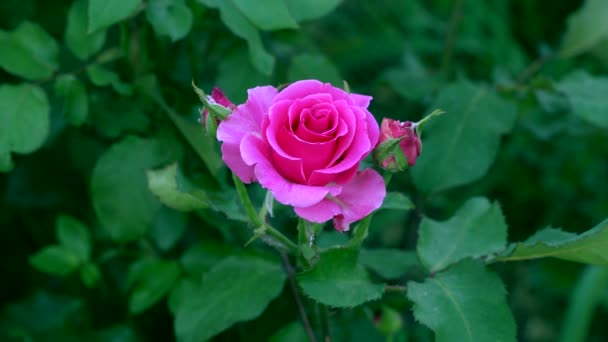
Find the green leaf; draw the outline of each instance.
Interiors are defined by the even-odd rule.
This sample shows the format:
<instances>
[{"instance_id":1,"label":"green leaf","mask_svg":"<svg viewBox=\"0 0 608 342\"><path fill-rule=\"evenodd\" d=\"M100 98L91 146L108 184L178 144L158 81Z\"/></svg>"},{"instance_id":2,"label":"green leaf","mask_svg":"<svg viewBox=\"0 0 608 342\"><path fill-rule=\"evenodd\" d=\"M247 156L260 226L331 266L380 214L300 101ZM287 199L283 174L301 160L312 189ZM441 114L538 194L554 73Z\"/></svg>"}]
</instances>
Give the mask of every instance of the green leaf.
<instances>
[{"instance_id":1,"label":"green leaf","mask_svg":"<svg viewBox=\"0 0 608 342\"><path fill-rule=\"evenodd\" d=\"M176 261L171 261L151 259L144 259L137 262L131 266L127 279L127 286L131 289L131 293L129 301L129 310L133 313L140 313L151 307L160 300L171 290L178 279L180 274L179 266Z\"/></svg>"},{"instance_id":2,"label":"green leaf","mask_svg":"<svg viewBox=\"0 0 608 342\"><path fill-rule=\"evenodd\" d=\"M97 86L106 86L111 85L119 94L124 95L132 95L132 89L131 85L121 82L119 76L114 72L106 69L99 65L91 65L85 70L88 76L92 83Z\"/></svg>"},{"instance_id":3,"label":"green leaf","mask_svg":"<svg viewBox=\"0 0 608 342\"><path fill-rule=\"evenodd\" d=\"M87 24L87 0L78 0L73 3L68 12L67 22L65 34L65 40L68 47L74 54L77 57L82 60L85 60L99 51L104 45L106 37L106 30L100 30L94 33L88 33Z\"/></svg>"},{"instance_id":4,"label":"green leaf","mask_svg":"<svg viewBox=\"0 0 608 342\"><path fill-rule=\"evenodd\" d=\"M507 227L498 203L491 204L486 198L471 198L448 221L439 222L425 217L421 222L417 247L418 254L422 263L429 271L433 273L467 257L477 257L502 251L506 248Z\"/></svg>"},{"instance_id":5,"label":"green leaf","mask_svg":"<svg viewBox=\"0 0 608 342\"><path fill-rule=\"evenodd\" d=\"M101 29L103 29L127 18L132 15L140 4L142 0L88 0L88 32L93 33Z\"/></svg>"},{"instance_id":6,"label":"green leaf","mask_svg":"<svg viewBox=\"0 0 608 342\"><path fill-rule=\"evenodd\" d=\"M158 212L153 226L151 230L151 234L157 246L163 251L167 251L174 247L179 242L186 230L187 226L187 215L181 212L163 206Z\"/></svg>"},{"instance_id":7,"label":"green leaf","mask_svg":"<svg viewBox=\"0 0 608 342\"><path fill-rule=\"evenodd\" d=\"M289 82L293 82L304 79L316 79L324 82L328 82L337 87L341 87L343 83L338 69L324 55L318 54L301 54L293 58L288 73L288 78Z\"/></svg>"},{"instance_id":8,"label":"green leaf","mask_svg":"<svg viewBox=\"0 0 608 342\"><path fill-rule=\"evenodd\" d=\"M192 13L189 7L185 4L183 0L153 0L148 2L146 10L146 17L152 26L157 35L165 35L170 37L173 42L181 39L188 34L192 27Z\"/></svg>"},{"instance_id":9,"label":"green leaf","mask_svg":"<svg viewBox=\"0 0 608 342\"><path fill-rule=\"evenodd\" d=\"M416 320L431 328L435 333L435 337L437 342L448 341L474 342L483 341L516 341L516 328L514 320L506 301L506 292L500 278L493 272L488 270L483 266L472 261L463 261L427 280L423 283L407 282L407 294L409 299L414 302L413 310Z\"/></svg>"},{"instance_id":10,"label":"green leaf","mask_svg":"<svg viewBox=\"0 0 608 342\"><path fill-rule=\"evenodd\" d=\"M415 206L411 199L404 194L399 192L388 192L384 200L380 209L403 210L401 211L411 210L415 208Z\"/></svg>"},{"instance_id":11,"label":"green leaf","mask_svg":"<svg viewBox=\"0 0 608 342\"><path fill-rule=\"evenodd\" d=\"M303 326L301 322L297 321L291 323L284 326L270 337L269 342L306 342L310 341Z\"/></svg>"},{"instance_id":12,"label":"green leaf","mask_svg":"<svg viewBox=\"0 0 608 342\"><path fill-rule=\"evenodd\" d=\"M83 266L80 270L80 275L83 282L89 289L95 287L101 278L101 273L97 265L92 263L88 263Z\"/></svg>"},{"instance_id":13,"label":"green leaf","mask_svg":"<svg viewBox=\"0 0 608 342\"><path fill-rule=\"evenodd\" d=\"M372 270L385 279L396 279L404 275L413 267L419 266L418 258L415 252L409 251L404 251L396 249L361 249L359 257L359 263Z\"/></svg>"},{"instance_id":14,"label":"green leaf","mask_svg":"<svg viewBox=\"0 0 608 342\"><path fill-rule=\"evenodd\" d=\"M298 26L294 19L292 18L284 1L282 0L260 0L256 1L244 0L230 0L255 26L263 30L277 30L289 28L297 28Z\"/></svg>"},{"instance_id":15,"label":"green leaf","mask_svg":"<svg viewBox=\"0 0 608 342\"><path fill-rule=\"evenodd\" d=\"M216 79L216 83L234 103L244 103L247 98L247 90L261 84L271 84L270 78L259 71L254 67L249 57L244 49L239 49L232 53L225 56L220 62L218 68L218 75Z\"/></svg>"},{"instance_id":16,"label":"green leaf","mask_svg":"<svg viewBox=\"0 0 608 342\"><path fill-rule=\"evenodd\" d=\"M312 269L298 274L297 277L298 283L304 294L321 303L335 307L353 307L369 301L378 299L382 296L384 289L384 284L375 284L371 282L366 271L361 265L357 264L358 254L358 250L354 248L334 248L321 253L320 259Z\"/></svg>"},{"instance_id":17,"label":"green leaf","mask_svg":"<svg viewBox=\"0 0 608 342\"><path fill-rule=\"evenodd\" d=\"M562 41L559 53L562 57L571 57L591 49L603 39L608 37L608 21L605 20L608 16L608 3L603 0L586 0L582 7L568 18L568 26Z\"/></svg>"},{"instance_id":18,"label":"green leaf","mask_svg":"<svg viewBox=\"0 0 608 342\"><path fill-rule=\"evenodd\" d=\"M203 273L206 272L222 260L233 254L237 253L233 247L213 241L201 241L185 251L180 259L180 263L185 272L192 275L198 276Z\"/></svg>"},{"instance_id":19,"label":"green leaf","mask_svg":"<svg viewBox=\"0 0 608 342\"><path fill-rule=\"evenodd\" d=\"M564 232L558 229L548 228L538 232L524 242L513 244L506 254L493 260L496 261L511 261L532 259L550 257L590 264L595 264L608 265L608 219L602 222L595 227L579 235L571 233Z\"/></svg>"},{"instance_id":20,"label":"green leaf","mask_svg":"<svg viewBox=\"0 0 608 342\"><path fill-rule=\"evenodd\" d=\"M296 0L284 0L293 18L298 22L303 21L320 18L320 17L324 16L334 10L343 0L310 0L306 1Z\"/></svg>"},{"instance_id":21,"label":"green leaf","mask_svg":"<svg viewBox=\"0 0 608 342\"><path fill-rule=\"evenodd\" d=\"M0 67L13 74L31 80L43 79L51 77L58 67L58 62L59 48L55 40L37 24L24 21L12 32L0 31L0 63Z\"/></svg>"},{"instance_id":22,"label":"green leaf","mask_svg":"<svg viewBox=\"0 0 608 342\"><path fill-rule=\"evenodd\" d=\"M29 260L34 267L43 272L55 275L64 276L70 273L76 269L82 261L76 253L66 246L53 245L46 247L30 257Z\"/></svg>"},{"instance_id":23,"label":"green leaf","mask_svg":"<svg viewBox=\"0 0 608 342\"><path fill-rule=\"evenodd\" d=\"M88 101L86 89L82 83L77 78L72 75L63 75L58 77L55 83L55 93L59 96L64 98L63 111L67 121L74 126L80 126L86 121L88 114Z\"/></svg>"},{"instance_id":24,"label":"green leaf","mask_svg":"<svg viewBox=\"0 0 608 342\"><path fill-rule=\"evenodd\" d=\"M60 216L57 220L56 227L57 237L61 244L69 249L77 255L81 261L88 261L91 256L91 237L87 228L79 221L69 216Z\"/></svg>"},{"instance_id":25,"label":"green leaf","mask_svg":"<svg viewBox=\"0 0 608 342\"><path fill-rule=\"evenodd\" d=\"M179 171L177 163L174 163L162 169L156 170L147 170L148 185L150 190L156 195L162 203L173 209L183 211L190 211L208 207L208 199L203 190L198 189L191 185Z\"/></svg>"},{"instance_id":26,"label":"green leaf","mask_svg":"<svg viewBox=\"0 0 608 342\"><path fill-rule=\"evenodd\" d=\"M583 71L577 71L567 76L555 86L560 91L564 93L572 108L573 113L592 124L602 128L608 128L608 97L605 95L608 94L608 77L594 77Z\"/></svg>"},{"instance_id":27,"label":"green leaf","mask_svg":"<svg viewBox=\"0 0 608 342\"><path fill-rule=\"evenodd\" d=\"M50 127L50 107L46 96L40 87L26 84L16 85L0 85L0 171L9 171L13 165L11 159L11 152L21 153L25 154L30 153L41 147L47 137Z\"/></svg>"},{"instance_id":28,"label":"green leaf","mask_svg":"<svg viewBox=\"0 0 608 342\"><path fill-rule=\"evenodd\" d=\"M129 136L110 147L98 160L92 173L91 190L93 205L98 218L113 240L119 242L124 242L136 239L146 232L153 222L160 203L148 189L145 170L156 167L170 160L175 160L179 153L175 147L159 138L153 139L145 139Z\"/></svg>"},{"instance_id":29,"label":"green leaf","mask_svg":"<svg viewBox=\"0 0 608 342\"><path fill-rule=\"evenodd\" d=\"M516 106L512 103L497 96L493 90L464 81L461 81L444 88L431 108L442 108L447 113L432 121L425 127L425 131L428 135L423 136L423 151L412 171L413 179L417 188L426 193L436 192L475 181L484 176L496 157L500 142L501 135L508 133L513 126L516 116Z\"/></svg>"},{"instance_id":30,"label":"green leaf","mask_svg":"<svg viewBox=\"0 0 608 342\"><path fill-rule=\"evenodd\" d=\"M175 327L177 340L183 342L207 340L238 322L252 319L260 315L265 309L269 302L280 294L286 277L284 272L279 264L256 258L235 258L231 257L215 265L203 278L202 284L195 288L189 287L188 301L179 301L175 321Z\"/></svg>"}]
</instances>

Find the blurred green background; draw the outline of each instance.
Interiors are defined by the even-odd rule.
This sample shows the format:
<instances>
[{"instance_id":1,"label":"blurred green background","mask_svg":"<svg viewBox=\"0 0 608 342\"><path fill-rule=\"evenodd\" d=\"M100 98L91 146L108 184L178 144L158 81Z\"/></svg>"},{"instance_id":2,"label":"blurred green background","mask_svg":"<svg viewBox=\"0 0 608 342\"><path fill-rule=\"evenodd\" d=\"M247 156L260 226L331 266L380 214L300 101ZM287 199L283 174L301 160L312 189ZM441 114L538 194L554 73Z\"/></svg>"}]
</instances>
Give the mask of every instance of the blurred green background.
<instances>
[{"instance_id":1,"label":"blurred green background","mask_svg":"<svg viewBox=\"0 0 608 342\"><path fill-rule=\"evenodd\" d=\"M0 96L0 135L11 138L0 138L0 158L12 152L12 166L4 159L0 176L0 270L0 339L20 341L174 341L173 318L166 301L158 301L141 312L130 307L129 268L145 254L178 261L182 272L205 271L224 255L264 249L261 244L243 248L251 233L240 220L230 220L211 209L186 214L161 206L147 190L144 171L179 159L182 170L196 185L213 193L229 207L232 193L220 197L229 181L225 168L217 165L216 147L208 139L196 140L199 102L191 87L191 81L208 91L219 85L234 103L243 103L247 89L259 85L277 85L313 77L341 87L346 79L354 92L373 95L371 110L379 121L384 117L415 121L431 111L438 93L453 81L469 80L483 85L517 107L515 126L502 138L488 169L476 178L430 195L416 189L410 172L396 175L390 189L405 192L418 207L412 212L384 211L375 216L366 246L413 250L417 239L416 229L423 215L446 220L468 197L480 195L500 202L509 227L509 241L520 241L547 225L578 233L593 227L608 215L608 127L606 119L590 119L576 113L576 106L559 85L574 72L584 72L598 98L608 97L608 40L608 4L603 1L586 1L596 15L583 18L589 27L580 28L571 52L564 50L564 36L584 2L568 0L466 0L288 1L289 21L275 8L241 0L240 8L230 0L128 1L97 13L93 24L87 1L3 0L0 4L0 87L24 84L31 88L24 113L8 116L14 96L7 91ZM521 341L552 341L579 336L570 340L605 341L608 335L608 276L605 269L552 260L495 265L506 285ZM91 262L96 265L92 277L76 272L63 277L47 275L32 267L29 257L48 245L56 244L55 225L60 215L69 215L84 223L93 238ZM288 286L258 319L236 325L216 337L217 341L263 341L299 317ZM379 308L374 306L334 313L336 340L385 340L368 313ZM432 341L432 332L414 322L406 301L388 298L390 305L402 312L401 340ZM290 236L295 236L295 219L288 208L275 209L289 218L276 223ZM42 29L13 34L26 21ZM598 102L595 109L608 117L608 103ZM260 202L264 193L251 186L251 194ZM20 139L32 143L20 150L15 142ZM45 94L47 106L36 97L38 89ZM97 25L94 34L87 34L86 26Z\"/></svg>"}]
</instances>

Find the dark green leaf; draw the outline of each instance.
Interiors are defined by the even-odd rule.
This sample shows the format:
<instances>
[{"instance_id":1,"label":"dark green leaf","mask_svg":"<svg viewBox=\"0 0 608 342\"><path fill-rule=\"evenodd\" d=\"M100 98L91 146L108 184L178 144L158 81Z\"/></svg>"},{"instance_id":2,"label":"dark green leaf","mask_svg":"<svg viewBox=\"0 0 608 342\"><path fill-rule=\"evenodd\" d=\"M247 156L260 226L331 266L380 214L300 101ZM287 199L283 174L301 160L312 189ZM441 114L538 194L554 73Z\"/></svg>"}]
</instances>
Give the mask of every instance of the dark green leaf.
<instances>
[{"instance_id":1,"label":"dark green leaf","mask_svg":"<svg viewBox=\"0 0 608 342\"><path fill-rule=\"evenodd\" d=\"M63 111L67 121L74 126L80 126L86 121L88 114L88 101L86 89L82 83L75 77L71 75L63 75L58 77L55 83L55 91L58 96L63 97L64 102L63 105Z\"/></svg>"},{"instance_id":2,"label":"dark green leaf","mask_svg":"<svg viewBox=\"0 0 608 342\"><path fill-rule=\"evenodd\" d=\"M182 237L187 227L187 215L183 213L176 211L166 207L161 207L157 214L154 224L151 230L151 234L157 246L163 251L167 251L174 247Z\"/></svg>"},{"instance_id":3,"label":"dark green leaf","mask_svg":"<svg viewBox=\"0 0 608 342\"><path fill-rule=\"evenodd\" d=\"M414 204L409 197L402 193L396 192L388 192L384 200L380 209L385 209L400 210L404 211L407 210L411 210L415 208Z\"/></svg>"},{"instance_id":4,"label":"dark green leaf","mask_svg":"<svg viewBox=\"0 0 608 342\"><path fill-rule=\"evenodd\" d=\"M50 110L48 101L45 94L40 87L23 84L21 85L4 85L0 86L0 171L9 171L13 166L11 158L11 152L22 153L30 153L41 147L47 137L50 127L50 121L49 114Z\"/></svg>"},{"instance_id":5,"label":"dark green leaf","mask_svg":"<svg viewBox=\"0 0 608 342\"><path fill-rule=\"evenodd\" d=\"M151 24L157 35L165 35L170 37L172 41L176 41L187 35L192 26L192 13L189 7L185 4L183 0L153 0L148 2L146 10L146 15L147 19Z\"/></svg>"},{"instance_id":6,"label":"dark green leaf","mask_svg":"<svg viewBox=\"0 0 608 342\"><path fill-rule=\"evenodd\" d=\"M119 76L114 72L106 69L98 65L90 65L86 70L88 76L92 83L98 86L106 86L111 85L119 94L124 95L132 95L132 86L128 84L121 82Z\"/></svg>"},{"instance_id":7,"label":"dark green leaf","mask_svg":"<svg viewBox=\"0 0 608 342\"><path fill-rule=\"evenodd\" d=\"M26 21L23 21L13 32L5 32L0 30L0 67L13 74L31 80L43 79L51 76L58 69L58 60L59 48L55 40L37 24Z\"/></svg>"},{"instance_id":8,"label":"dark green leaf","mask_svg":"<svg viewBox=\"0 0 608 342\"><path fill-rule=\"evenodd\" d=\"M204 191L195 187L188 182L178 169L177 163L174 163L164 168L157 170L147 170L148 186L150 191L156 195L162 203L173 209L183 211L190 211L208 207L208 200Z\"/></svg>"},{"instance_id":9,"label":"dark green leaf","mask_svg":"<svg viewBox=\"0 0 608 342\"><path fill-rule=\"evenodd\" d=\"M306 342L310 341L303 326L301 322L297 321L289 324L283 327L278 331L270 337L269 342Z\"/></svg>"},{"instance_id":10,"label":"dark green leaf","mask_svg":"<svg viewBox=\"0 0 608 342\"><path fill-rule=\"evenodd\" d=\"M578 71L571 74L566 77L556 85L557 89L565 94L567 99L571 105L573 113L592 124L602 128L608 128L608 97L605 95L608 94L608 77L594 77L583 71Z\"/></svg>"},{"instance_id":11,"label":"dark green leaf","mask_svg":"<svg viewBox=\"0 0 608 342\"><path fill-rule=\"evenodd\" d=\"M88 0L88 32L93 33L101 29L103 29L127 18L133 14L141 2L141 0Z\"/></svg>"},{"instance_id":12,"label":"dark green leaf","mask_svg":"<svg viewBox=\"0 0 608 342\"><path fill-rule=\"evenodd\" d=\"M197 276L207 271L222 260L237 252L233 248L227 245L218 243L214 241L203 241L194 245L184 252L180 260L180 263L185 272Z\"/></svg>"},{"instance_id":13,"label":"dark green leaf","mask_svg":"<svg viewBox=\"0 0 608 342\"><path fill-rule=\"evenodd\" d=\"M106 35L106 30L100 30L94 33L88 33L87 22L87 12L88 0L78 0L73 3L68 12L67 23L65 34L65 40L68 47L74 54L77 57L82 60L85 60L99 51L105 43Z\"/></svg>"},{"instance_id":14,"label":"dark green leaf","mask_svg":"<svg viewBox=\"0 0 608 342\"><path fill-rule=\"evenodd\" d=\"M256 1L244 0L231 0L234 4L254 25L263 30L277 30L289 28L297 28L298 26L290 14L284 0L260 0Z\"/></svg>"},{"instance_id":15,"label":"dark green leaf","mask_svg":"<svg viewBox=\"0 0 608 342\"><path fill-rule=\"evenodd\" d=\"M320 17L324 16L334 10L343 0L310 0L306 1L296 0L284 0L293 18L298 22L303 21L320 18Z\"/></svg>"},{"instance_id":16,"label":"dark green leaf","mask_svg":"<svg viewBox=\"0 0 608 342\"><path fill-rule=\"evenodd\" d=\"M404 251L396 249L361 249L359 257L359 263L372 270L381 276L386 279L395 279L404 275L413 267L419 266L418 258L415 252L411 251Z\"/></svg>"},{"instance_id":17,"label":"dark green leaf","mask_svg":"<svg viewBox=\"0 0 608 342\"><path fill-rule=\"evenodd\" d=\"M343 83L338 69L324 56L320 54L303 54L295 56L292 60L288 72L288 81L293 82L304 79L316 79L324 82L328 82L337 87L341 87Z\"/></svg>"},{"instance_id":18,"label":"dark green leaf","mask_svg":"<svg viewBox=\"0 0 608 342\"><path fill-rule=\"evenodd\" d=\"M83 282L87 287L91 288L95 287L101 278L101 273L97 265L92 263L88 263L83 266L80 270L80 275Z\"/></svg>"},{"instance_id":19,"label":"dark green leaf","mask_svg":"<svg viewBox=\"0 0 608 342\"><path fill-rule=\"evenodd\" d=\"M513 126L516 116L516 108L514 104L499 97L489 88L475 85L464 81L445 87L431 108L440 108L446 111L445 114L429 123L425 128L422 153L412 171L414 182L417 188L426 193L431 193L472 182L484 176L495 159L499 147L501 135L508 133Z\"/></svg>"},{"instance_id":20,"label":"dark green leaf","mask_svg":"<svg viewBox=\"0 0 608 342\"><path fill-rule=\"evenodd\" d=\"M511 261L532 259L550 257L591 264L595 264L608 265L608 220L605 220L592 229L578 235L561 231L557 229L548 228L538 232L524 242L513 244L512 247L506 255L496 258L495 261Z\"/></svg>"},{"instance_id":21,"label":"dark green leaf","mask_svg":"<svg viewBox=\"0 0 608 342\"><path fill-rule=\"evenodd\" d=\"M608 15L608 3L603 0L586 0L581 8L576 12L570 15L568 19L568 26L561 44L560 55L564 57L571 57L586 51L592 48L602 40L608 37L608 21L605 20Z\"/></svg>"},{"instance_id":22,"label":"dark green leaf","mask_svg":"<svg viewBox=\"0 0 608 342\"><path fill-rule=\"evenodd\" d=\"M311 298L321 303L335 307L353 307L369 301L379 299L384 291L384 284L375 284L371 282L366 271L361 265L357 264L358 254L358 250L353 248L334 248L321 253L320 259L315 266L311 270L303 272L297 275L298 284L304 293Z\"/></svg>"},{"instance_id":23,"label":"dark green leaf","mask_svg":"<svg viewBox=\"0 0 608 342\"><path fill-rule=\"evenodd\" d=\"M91 237L87 228L87 227L77 220L68 216L60 216L57 220L56 227L58 240L61 244L69 249L77 255L81 261L88 261L91 256Z\"/></svg>"},{"instance_id":24,"label":"dark green leaf","mask_svg":"<svg viewBox=\"0 0 608 342\"><path fill-rule=\"evenodd\" d=\"M442 269L467 257L477 257L502 251L506 248L507 227L498 203L491 204L486 198L471 198L448 221L439 222L425 217L421 222L417 247L418 254L422 263L432 273Z\"/></svg>"},{"instance_id":25,"label":"dark green leaf","mask_svg":"<svg viewBox=\"0 0 608 342\"><path fill-rule=\"evenodd\" d=\"M286 276L279 264L255 258L229 258L217 264L204 277L201 285L196 288L190 288L189 300L180 302L175 319L175 327L177 339L181 342L202 341L209 339L237 322L252 319L260 315L272 299L280 294Z\"/></svg>"},{"instance_id":26,"label":"dark green leaf","mask_svg":"<svg viewBox=\"0 0 608 342\"><path fill-rule=\"evenodd\" d=\"M75 270L83 260L72 250L65 246L52 245L45 248L30 257L29 261L34 267L43 272L55 275L64 276Z\"/></svg>"},{"instance_id":27,"label":"dark green leaf","mask_svg":"<svg viewBox=\"0 0 608 342\"><path fill-rule=\"evenodd\" d=\"M467 341L471 342L486 341L516 341L516 329L514 320L506 301L506 292L502 283L498 276L481 265L471 261L464 261L440 273L422 283L411 282L407 284L407 294L409 299L415 303L413 309L416 320L430 327L435 333L436 341Z\"/></svg>"},{"instance_id":28,"label":"dark green leaf","mask_svg":"<svg viewBox=\"0 0 608 342\"><path fill-rule=\"evenodd\" d=\"M131 290L129 305L129 310L133 313L139 313L144 311L156 303L166 295L172 288L178 279L180 274L179 266L176 261L172 261L149 259L145 259L137 262L130 268L127 281L128 286Z\"/></svg>"}]
</instances>

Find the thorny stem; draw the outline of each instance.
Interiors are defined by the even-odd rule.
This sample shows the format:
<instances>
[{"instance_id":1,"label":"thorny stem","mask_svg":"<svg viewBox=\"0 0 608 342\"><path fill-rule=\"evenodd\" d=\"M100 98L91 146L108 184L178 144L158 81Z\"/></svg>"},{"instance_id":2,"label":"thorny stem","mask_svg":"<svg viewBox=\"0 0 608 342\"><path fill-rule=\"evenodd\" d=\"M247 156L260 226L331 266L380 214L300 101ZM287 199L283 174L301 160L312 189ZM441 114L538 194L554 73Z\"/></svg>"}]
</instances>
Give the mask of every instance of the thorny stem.
<instances>
[{"instance_id":1,"label":"thorny stem","mask_svg":"<svg viewBox=\"0 0 608 342\"><path fill-rule=\"evenodd\" d=\"M443 74L447 77L450 71L452 61L453 49L456 37L457 30L462 18L462 14L463 0L454 0L453 3L450 19L448 25L448 29L444 44L443 53L442 65L441 67Z\"/></svg>"},{"instance_id":2,"label":"thorny stem","mask_svg":"<svg viewBox=\"0 0 608 342\"><path fill-rule=\"evenodd\" d=\"M304 307L296 285L295 277L294 275L295 273L293 268L289 261L288 257L284 252L279 252L282 259L283 264L288 276L290 285L303 323L306 332L308 337L311 342L318 342L315 336L309 321Z\"/></svg>"}]
</instances>

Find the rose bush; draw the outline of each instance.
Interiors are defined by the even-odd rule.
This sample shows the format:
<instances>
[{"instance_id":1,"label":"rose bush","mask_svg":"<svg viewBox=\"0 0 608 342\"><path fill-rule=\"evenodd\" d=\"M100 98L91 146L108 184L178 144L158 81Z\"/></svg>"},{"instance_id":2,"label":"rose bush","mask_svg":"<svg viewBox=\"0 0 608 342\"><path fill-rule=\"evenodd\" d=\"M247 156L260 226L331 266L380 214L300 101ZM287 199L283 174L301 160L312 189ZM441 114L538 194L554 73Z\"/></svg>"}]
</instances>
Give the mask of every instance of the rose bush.
<instances>
[{"instance_id":1,"label":"rose bush","mask_svg":"<svg viewBox=\"0 0 608 342\"><path fill-rule=\"evenodd\" d=\"M247 102L237 107L229 117L218 126L217 137L222 143L222 158L232 171L245 183L256 181L269 190L280 203L293 206L298 216L313 222L323 222L333 219L337 230L348 230L349 224L362 218L380 206L386 194L383 178L373 169L359 170L360 163L373 149L379 140L379 126L367 108L372 98L368 96L347 93L343 90L315 80L297 81L280 91L271 86L257 87L249 90Z\"/></svg>"}]
</instances>

